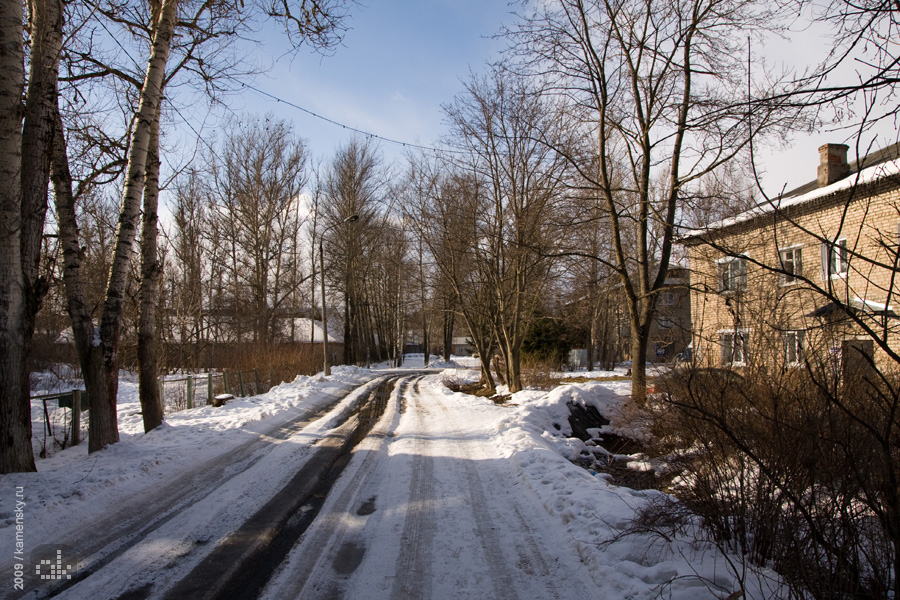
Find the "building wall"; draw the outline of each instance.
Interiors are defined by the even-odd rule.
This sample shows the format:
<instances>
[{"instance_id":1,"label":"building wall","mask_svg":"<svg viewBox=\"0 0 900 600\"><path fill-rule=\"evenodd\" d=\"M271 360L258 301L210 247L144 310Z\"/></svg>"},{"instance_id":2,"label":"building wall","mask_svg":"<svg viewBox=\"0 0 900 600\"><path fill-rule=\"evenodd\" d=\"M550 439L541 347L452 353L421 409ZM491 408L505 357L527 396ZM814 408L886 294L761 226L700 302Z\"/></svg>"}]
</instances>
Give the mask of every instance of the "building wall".
<instances>
[{"instance_id":1,"label":"building wall","mask_svg":"<svg viewBox=\"0 0 900 600\"><path fill-rule=\"evenodd\" d=\"M887 178L875 184L843 191L718 231L706 237L707 245L694 238L689 246L692 286L691 298L695 359L705 366L720 366L727 362L729 342L734 347L738 333L748 352L742 361L739 352L731 355L738 365L753 364L787 367L793 354L785 345L794 345L799 335L806 354L839 366L841 354L847 352L846 340L871 339L872 334L883 335L892 349L900 349L898 334L899 319L871 313L864 318L870 333L847 321L846 314L839 311L813 316L814 311L824 312L831 298L862 307L861 301L868 301L870 308L887 304L900 313L900 303L896 297L900 284L896 263L900 220L900 191L896 181ZM847 274L822 277L822 239L833 240L846 239ZM745 254L746 282L741 291L721 291L720 279L729 255ZM810 281L792 280L766 269L781 267L779 250L791 249L800 250L802 275ZM876 360L884 361L884 353L876 351Z\"/></svg>"},{"instance_id":2,"label":"building wall","mask_svg":"<svg viewBox=\"0 0 900 600\"><path fill-rule=\"evenodd\" d=\"M683 352L691 340L691 313L690 308L691 300L688 288L688 275L685 271L681 277L673 278L668 283L669 287L661 292L657 299L655 317L651 327L646 360L652 362L671 362L676 355Z\"/></svg>"},{"instance_id":3,"label":"building wall","mask_svg":"<svg viewBox=\"0 0 900 600\"><path fill-rule=\"evenodd\" d=\"M665 288L660 292L657 298L655 313L651 326L645 361L653 363L671 363L678 353L682 353L691 341L691 298L689 290L689 272L681 267L672 267ZM622 347L625 359L630 360L630 321L624 302L623 292L619 289L616 297L624 308L617 315L617 321L611 332L619 338L618 345Z\"/></svg>"}]
</instances>

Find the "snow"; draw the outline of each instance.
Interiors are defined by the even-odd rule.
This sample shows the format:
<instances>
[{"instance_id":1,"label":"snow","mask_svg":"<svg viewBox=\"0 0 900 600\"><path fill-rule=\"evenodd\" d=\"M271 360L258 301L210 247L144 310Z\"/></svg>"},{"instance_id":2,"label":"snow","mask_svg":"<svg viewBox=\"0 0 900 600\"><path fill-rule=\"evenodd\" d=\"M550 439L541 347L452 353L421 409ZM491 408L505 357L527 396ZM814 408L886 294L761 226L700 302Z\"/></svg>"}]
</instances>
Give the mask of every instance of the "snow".
<instances>
[{"instance_id":1,"label":"snow","mask_svg":"<svg viewBox=\"0 0 900 600\"><path fill-rule=\"evenodd\" d=\"M307 342L310 340L310 333L311 321L307 318L293 318L293 333L292 337L294 341ZM313 343L322 343L323 339L322 320L312 320ZM329 342L336 343L343 343L343 332L336 329L333 324L329 322L328 332Z\"/></svg>"},{"instance_id":2,"label":"snow","mask_svg":"<svg viewBox=\"0 0 900 600\"><path fill-rule=\"evenodd\" d=\"M627 435L640 440L644 432L634 429L628 416L629 381L610 381L561 386L548 393L522 392L514 395L510 403L520 404L495 425L494 436L506 456L515 464L528 488L540 498L547 511L560 520L589 568L599 590L597 598L704 598L725 597L738 588L733 573L727 568L728 560L713 546L687 536L668 540L648 534L629 533L636 513L663 492L652 490L639 491L613 485L605 474L593 474L569 462L586 449L580 440L569 438L567 401L591 405L613 422L602 431ZM771 598L774 589L768 580L757 578L747 589L748 597ZM635 461L628 465L649 470L649 462Z\"/></svg>"},{"instance_id":3,"label":"snow","mask_svg":"<svg viewBox=\"0 0 900 600\"><path fill-rule=\"evenodd\" d=\"M351 598L379 598L399 594L425 575L412 570L395 581L384 573L429 557L435 566L428 579L431 598L479 597L475 590L491 579L510 586L510 597L567 597L563 591L585 598L723 598L739 587L727 556L684 533L669 539L630 531L636 512L663 494L614 486L605 474L594 474L570 462L588 449L569 429L567 401L593 406L613 422L602 430L639 438L644 434L629 415L630 381L596 381L560 386L548 392L528 390L514 394L507 405L451 391L442 384L443 377L476 378L477 359L454 357L451 362L430 361L431 374L420 380L413 404L400 411L393 402L371 436L362 443L320 515L321 526L306 533L266 592L271 599L293 597L301 580L310 585L338 585L321 579L328 573L302 557L325 551L309 544L332 544L336 551L370 547L357 571L337 578ZM204 406L167 415L164 425L144 435L134 381L120 383L119 418L120 442L89 456L86 442L37 461L38 472L3 475L0 539L11 540L15 525L14 490L24 488L25 542L28 548L57 543L77 548L88 531L108 531L134 546L61 597L96 597L127 592L126 582L155 581L163 569L174 582L198 563L213 544L248 516L298 468L317 439L335 425L361 391L354 391L329 412L315 417L298 433L279 439L277 426L306 412L321 409L359 385L370 388L390 370L335 367L332 376L299 377L256 397L231 399L224 407ZM137 542L115 532L116 523L134 518L135 506L150 506L155 494L171 494L173 504L186 497L190 502ZM516 552L534 567L522 581L510 580L493 556ZM201 487L211 471L231 469L226 460L241 455L240 472L207 497ZM771 597L775 593L768 580L746 581L747 597ZM405 549L394 532L418 531L419 545ZM379 509L369 517L353 510L371 497ZM7 541L0 572L11 573L11 541ZM423 356L408 356L403 369L423 368ZM553 549L555 566L549 567L545 547ZM427 486L422 478L432 470L438 472ZM61 532L61 523L71 524L69 538ZM265 447L251 445L256 439L272 442ZM497 512L510 514L495 524Z\"/></svg>"},{"instance_id":4,"label":"snow","mask_svg":"<svg viewBox=\"0 0 900 600\"><path fill-rule=\"evenodd\" d=\"M709 231L715 231L793 206L804 204L820 198L853 188L854 186L868 184L900 173L900 159L888 161L871 166L833 183L802 194L781 196L768 202L763 202L752 208L737 215L709 225L703 228L690 230L686 229L682 234L683 238L695 235L701 235Z\"/></svg>"}]
</instances>

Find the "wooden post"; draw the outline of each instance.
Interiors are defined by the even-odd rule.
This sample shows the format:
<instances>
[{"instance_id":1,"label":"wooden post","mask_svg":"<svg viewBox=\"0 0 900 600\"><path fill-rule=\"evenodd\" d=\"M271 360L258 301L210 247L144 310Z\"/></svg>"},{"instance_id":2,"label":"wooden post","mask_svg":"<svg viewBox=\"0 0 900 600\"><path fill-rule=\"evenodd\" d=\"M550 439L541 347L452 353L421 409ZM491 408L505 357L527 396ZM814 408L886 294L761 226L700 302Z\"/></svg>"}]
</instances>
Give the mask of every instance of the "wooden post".
<instances>
[{"instance_id":1,"label":"wooden post","mask_svg":"<svg viewBox=\"0 0 900 600\"><path fill-rule=\"evenodd\" d=\"M80 443L80 423L81 401L81 390L73 390L72 415L72 445L76 445Z\"/></svg>"},{"instance_id":2,"label":"wooden post","mask_svg":"<svg viewBox=\"0 0 900 600\"><path fill-rule=\"evenodd\" d=\"M192 375L187 375L187 388L186 409L193 409L194 380Z\"/></svg>"},{"instance_id":3,"label":"wooden post","mask_svg":"<svg viewBox=\"0 0 900 600\"><path fill-rule=\"evenodd\" d=\"M209 371L207 379L207 405L212 405L213 401L213 375Z\"/></svg>"},{"instance_id":4,"label":"wooden post","mask_svg":"<svg viewBox=\"0 0 900 600\"><path fill-rule=\"evenodd\" d=\"M246 397L245 390L243 374L243 371L239 371L238 373L239 377L240 389L240 393L241 397Z\"/></svg>"}]
</instances>

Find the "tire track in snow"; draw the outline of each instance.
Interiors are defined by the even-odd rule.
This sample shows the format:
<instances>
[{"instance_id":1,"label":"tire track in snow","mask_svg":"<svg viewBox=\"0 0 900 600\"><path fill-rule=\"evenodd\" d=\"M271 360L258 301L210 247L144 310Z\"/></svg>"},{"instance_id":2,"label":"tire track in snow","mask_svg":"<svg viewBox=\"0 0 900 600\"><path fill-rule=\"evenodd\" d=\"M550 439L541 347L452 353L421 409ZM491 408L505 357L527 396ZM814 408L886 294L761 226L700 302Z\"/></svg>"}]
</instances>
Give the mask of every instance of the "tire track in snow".
<instances>
[{"instance_id":1,"label":"tire track in snow","mask_svg":"<svg viewBox=\"0 0 900 600\"><path fill-rule=\"evenodd\" d=\"M151 532L161 527L188 508L198 505L227 482L251 468L264 458L272 444L285 441L331 410L355 388L351 388L334 397L323 407L300 409L300 414L284 422L266 428L255 437L184 472L162 486L152 488L124 511L118 511L97 521L88 522L66 532L65 537L55 543L78 548L82 567L76 576L54 587L33 589L29 595L38 598L52 597L70 588L110 563L145 538Z\"/></svg>"},{"instance_id":2,"label":"tire track in snow","mask_svg":"<svg viewBox=\"0 0 900 600\"><path fill-rule=\"evenodd\" d=\"M344 586L364 559L367 549L361 533L378 502L377 497L367 497L372 482L383 478L386 465L384 440L394 428L399 415L399 399L409 381L401 379L395 387L384 414L376 426L354 453L366 452L360 459L350 464L317 518L260 595L264 599L298 598L311 599L344 598Z\"/></svg>"},{"instance_id":3,"label":"tire track in snow","mask_svg":"<svg viewBox=\"0 0 900 600\"><path fill-rule=\"evenodd\" d=\"M450 453L458 459L454 461L463 472L472 499L471 508L477 527L476 532L484 549L487 564L494 586L494 599L515 600L520 597L516 589L522 592L525 598L549 598L562 600L555 573L550 564L559 562L555 559L548 561L546 545L532 532L533 519L546 519L549 515L543 514L531 515L532 521L527 520L520 509L522 496L510 495L509 501L500 505L495 493L485 494L485 486L476 466L477 461L471 448L474 441L469 440L464 443L448 444ZM463 429L441 398L435 395L435 403L442 411L452 433L447 437L462 440L466 439ZM510 556L510 547L505 547L494 524L513 525L515 554ZM585 586L579 585L580 597L590 597L590 592ZM492 484L493 489L499 489L496 483L506 478L497 472L498 478ZM544 593L540 594L530 584L539 584ZM525 576L513 579L512 574L521 574ZM498 522L495 517L503 515L503 519Z\"/></svg>"},{"instance_id":4,"label":"tire track in snow","mask_svg":"<svg viewBox=\"0 0 900 600\"><path fill-rule=\"evenodd\" d=\"M434 462L432 458L424 455L425 440L419 435L415 441L412 463L409 501L401 536L402 544L397 561L396 576L391 592L391 598L397 600L414 600L431 597L431 577L428 571L432 562L432 546L436 525L434 510L435 495L434 488ZM413 400L418 432L425 431L425 426L423 411L419 395L418 379L410 396Z\"/></svg>"}]
</instances>

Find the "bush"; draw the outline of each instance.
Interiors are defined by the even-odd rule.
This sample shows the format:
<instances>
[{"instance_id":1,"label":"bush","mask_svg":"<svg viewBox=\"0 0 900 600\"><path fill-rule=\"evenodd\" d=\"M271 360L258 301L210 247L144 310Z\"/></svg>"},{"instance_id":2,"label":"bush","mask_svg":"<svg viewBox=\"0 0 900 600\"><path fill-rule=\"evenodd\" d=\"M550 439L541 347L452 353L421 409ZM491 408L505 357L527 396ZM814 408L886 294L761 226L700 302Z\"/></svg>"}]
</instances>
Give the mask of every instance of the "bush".
<instances>
[{"instance_id":1,"label":"bush","mask_svg":"<svg viewBox=\"0 0 900 600\"><path fill-rule=\"evenodd\" d=\"M561 384L561 378L557 373L560 365L554 360L545 360L530 356L527 356L522 359L520 368L523 387L527 388L545 390L550 390Z\"/></svg>"},{"instance_id":2,"label":"bush","mask_svg":"<svg viewBox=\"0 0 900 600\"><path fill-rule=\"evenodd\" d=\"M813 365L811 369L795 369L780 373L751 373L742 378L688 369L662 379L653 404L657 453L669 453L683 471L675 493L700 520L709 537L725 548L743 555L753 565L773 565L797 597L828 598L885 598L896 597L898 545L900 541L900 445L898 377L868 370L865 379L838 382Z\"/></svg>"}]
</instances>

